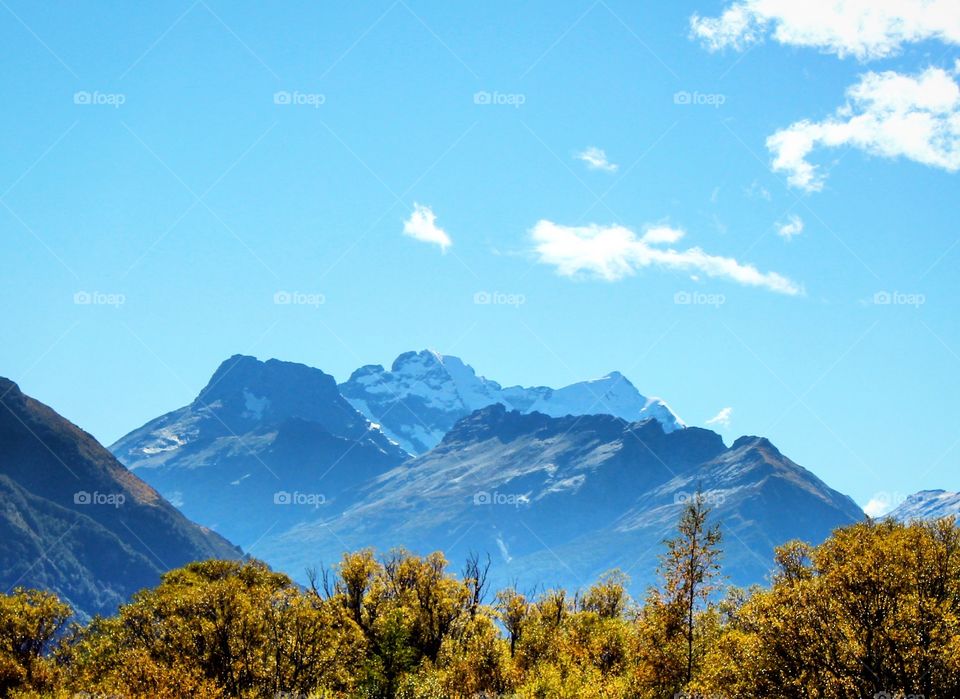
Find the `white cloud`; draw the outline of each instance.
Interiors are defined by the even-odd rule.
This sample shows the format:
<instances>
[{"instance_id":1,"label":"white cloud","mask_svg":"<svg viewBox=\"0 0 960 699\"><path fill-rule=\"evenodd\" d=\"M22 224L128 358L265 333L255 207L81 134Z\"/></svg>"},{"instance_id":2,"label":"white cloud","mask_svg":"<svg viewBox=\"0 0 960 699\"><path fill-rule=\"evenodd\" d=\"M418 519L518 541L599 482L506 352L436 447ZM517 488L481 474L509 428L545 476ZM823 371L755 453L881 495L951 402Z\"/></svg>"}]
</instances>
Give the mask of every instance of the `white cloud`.
<instances>
[{"instance_id":1,"label":"white cloud","mask_svg":"<svg viewBox=\"0 0 960 699\"><path fill-rule=\"evenodd\" d=\"M872 498L863 508L864 513L873 518L879 517L890 511L889 503L884 498Z\"/></svg>"},{"instance_id":2,"label":"white cloud","mask_svg":"<svg viewBox=\"0 0 960 699\"><path fill-rule=\"evenodd\" d=\"M903 495L897 493L879 492L874 494L868 502L862 508L865 513L872 518L880 517L887 514L901 504L905 499Z\"/></svg>"},{"instance_id":3,"label":"white cloud","mask_svg":"<svg viewBox=\"0 0 960 699\"><path fill-rule=\"evenodd\" d=\"M905 44L935 39L950 44L960 44L960 4L955 0L803 0L737 0L730 3L719 17L705 19L695 14L690 20L692 32L710 50L729 48L740 50L762 40L769 34L779 43L799 47L814 48L843 57L850 55L862 60L882 58L898 53Z\"/></svg>"},{"instance_id":4,"label":"white cloud","mask_svg":"<svg viewBox=\"0 0 960 699\"><path fill-rule=\"evenodd\" d=\"M848 103L832 116L820 122L805 120L797 122L771 135L765 143L773 156L773 170L785 172L791 185L810 191L822 190L824 177L807 158L818 147L852 146L873 154L889 158L904 157L923 164L954 172L960 169L960 88L947 71L939 68L929 68L914 77L891 71L864 74L858 83L847 90Z\"/></svg>"},{"instance_id":5,"label":"white cloud","mask_svg":"<svg viewBox=\"0 0 960 699\"><path fill-rule=\"evenodd\" d=\"M804 229L804 222L797 214L791 214L786 221L778 226L777 234L788 241L792 240L793 237L799 235Z\"/></svg>"},{"instance_id":6,"label":"white cloud","mask_svg":"<svg viewBox=\"0 0 960 699\"><path fill-rule=\"evenodd\" d=\"M414 203L413 211L408 219L404 223L404 234L420 241L439 245L444 252L453 244L448 234L442 229L436 225L436 216L430 207Z\"/></svg>"},{"instance_id":7,"label":"white cloud","mask_svg":"<svg viewBox=\"0 0 960 699\"><path fill-rule=\"evenodd\" d=\"M654 245L659 244L672 244L677 242L685 235L684 231L666 226L654 226L647 229L641 237L643 243Z\"/></svg>"},{"instance_id":8,"label":"white cloud","mask_svg":"<svg viewBox=\"0 0 960 699\"><path fill-rule=\"evenodd\" d=\"M614 172L618 169L619 165L609 162L605 150L592 146L581 152L575 154L575 158L586 163L589 169L600 170L610 172Z\"/></svg>"},{"instance_id":9,"label":"white cloud","mask_svg":"<svg viewBox=\"0 0 960 699\"><path fill-rule=\"evenodd\" d=\"M802 290L795 282L777 273L762 273L754 266L741 263L732 258L710 255L698 247L680 250L661 246L676 243L685 235L683 231L665 226L650 227L639 237L631 230L619 225L603 226L594 224L577 227L565 226L541 219L534 227L531 232L539 262L555 267L558 273L564 276L591 275L611 282L633 274L638 269L652 266L730 280L746 286L754 286L789 295L798 295Z\"/></svg>"},{"instance_id":10,"label":"white cloud","mask_svg":"<svg viewBox=\"0 0 960 699\"><path fill-rule=\"evenodd\" d=\"M706 425L716 425L725 428L729 427L731 423L733 408L731 407L724 407L716 415L705 422Z\"/></svg>"}]
</instances>

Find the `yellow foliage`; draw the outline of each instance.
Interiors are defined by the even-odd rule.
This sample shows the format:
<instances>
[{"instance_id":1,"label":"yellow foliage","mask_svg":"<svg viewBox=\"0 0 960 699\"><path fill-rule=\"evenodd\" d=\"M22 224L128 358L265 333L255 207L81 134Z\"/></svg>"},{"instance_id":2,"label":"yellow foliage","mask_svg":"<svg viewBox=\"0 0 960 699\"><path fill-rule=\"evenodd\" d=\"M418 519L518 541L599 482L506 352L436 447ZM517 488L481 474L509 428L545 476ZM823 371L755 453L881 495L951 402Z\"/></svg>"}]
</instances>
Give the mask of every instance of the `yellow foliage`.
<instances>
[{"instance_id":1,"label":"yellow foliage","mask_svg":"<svg viewBox=\"0 0 960 699\"><path fill-rule=\"evenodd\" d=\"M48 593L21 590L0 597L0 696L55 699L86 696L213 699L275 697L333 699L661 699L669 697L768 699L920 695L928 699L960 697L960 532L952 521L909 525L867 522L840 530L818 548L794 542L779 549L770 589L731 590L723 600L703 594L699 585L711 586L712 551L703 549L697 522L686 520L688 538L674 539L661 586L650 591L642 606L630 601L626 577L614 571L580 594L556 589L529 599L512 589L502 590L485 603L484 571L473 558L462 578L449 573L441 553L420 557L399 550L379 559L371 550L345 555L338 568L325 574L321 588L304 589L258 562L206 561L168 572L158 587L139 593L115 615L60 633L70 610ZM698 578L683 580L683 560Z\"/></svg>"}]
</instances>

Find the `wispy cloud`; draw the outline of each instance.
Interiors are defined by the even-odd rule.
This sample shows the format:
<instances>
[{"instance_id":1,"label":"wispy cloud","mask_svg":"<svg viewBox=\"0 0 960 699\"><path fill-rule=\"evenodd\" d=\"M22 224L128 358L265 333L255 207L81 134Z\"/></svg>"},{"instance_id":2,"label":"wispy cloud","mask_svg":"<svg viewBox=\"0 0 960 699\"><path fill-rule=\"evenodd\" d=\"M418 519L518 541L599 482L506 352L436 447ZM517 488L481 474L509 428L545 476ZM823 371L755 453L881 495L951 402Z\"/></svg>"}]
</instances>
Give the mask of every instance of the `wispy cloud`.
<instances>
[{"instance_id":1,"label":"wispy cloud","mask_svg":"<svg viewBox=\"0 0 960 699\"><path fill-rule=\"evenodd\" d=\"M414 203L413 211L408 219L404 223L404 234L417 240L438 245L444 253L452 244L451 239L447 233L436 224L436 216L430 207Z\"/></svg>"},{"instance_id":2,"label":"wispy cloud","mask_svg":"<svg viewBox=\"0 0 960 699\"><path fill-rule=\"evenodd\" d=\"M760 198L768 201L772 201L772 194L761 184L758 181L754 180L749 187L744 188L744 194L749 198Z\"/></svg>"},{"instance_id":3,"label":"wispy cloud","mask_svg":"<svg viewBox=\"0 0 960 699\"><path fill-rule=\"evenodd\" d=\"M601 170L609 172L614 172L618 169L618 165L609 161L604 150L597 147L591 146L582 151L575 154L575 158L586 163L587 167L594 170Z\"/></svg>"},{"instance_id":4,"label":"wispy cloud","mask_svg":"<svg viewBox=\"0 0 960 699\"><path fill-rule=\"evenodd\" d=\"M720 427L727 428L730 426L732 417L733 409L732 407L724 407L713 417L705 421L705 425L715 425Z\"/></svg>"},{"instance_id":5,"label":"wispy cloud","mask_svg":"<svg viewBox=\"0 0 960 699\"><path fill-rule=\"evenodd\" d=\"M794 237L802 233L804 229L804 223L800 216L792 213L786 221L778 225L777 234L789 242Z\"/></svg>"},{"instance_id":6,"label":"wispy cloud","mask_svg":"<svg viewBox=\"0 0 960 699\"><path fill-rule=\"evenodd\" d=\"M564 226L547 220L540 220L531 232L539 262L553 267L563 276L591 276L608 281L615 281L635 273L638 269L652 267L722 278L747 286L759 287L782 294L795 295L802 293L801 287L789 278L773 272L762 273L755 267L732 258L708 254L698 247L679 250L667 246L679 242L685 235L685 231L667 226L650 227L640 236L626 227L615 225Z\"/></svg>"},{"instance_id":7,"label":"wispy cloud","mask_svg":"<svg viewBox=\"0 0 960 699\"><path fill-rule=\"evenodd\" d=\"M786 173L790 184L806 191L817 191L823 188L824 177L817 166L807 159L815 149L848 146L888 158L904 157L923 164L953 172L960 170L960 87L947 71L939 68L930 68L915 76L905 75L892 71L867 73L847 91L848 103L830 117L820 122L805 120L797 122L771 135L766 143L773 156L772 169Z\"/></svg>"},{"instance_id":8,"label":"wispy cloud","mask_svg":"<svg viewBox=\"0 0 960 699\"><path fill-rule=\"evenodd\" d=\"M960 44L960 4L953 0L807 0L801 3L794 0L737 0L730 3L719 17L705 18L695 15L691 19L692 34L711 50L730 48L741 50L770 36L778 43L792 46L814 48L842 57L853 56L860 60L880 59L898 53L905 44L934 39L950 44Z\"/></svg>"}]
</instances>

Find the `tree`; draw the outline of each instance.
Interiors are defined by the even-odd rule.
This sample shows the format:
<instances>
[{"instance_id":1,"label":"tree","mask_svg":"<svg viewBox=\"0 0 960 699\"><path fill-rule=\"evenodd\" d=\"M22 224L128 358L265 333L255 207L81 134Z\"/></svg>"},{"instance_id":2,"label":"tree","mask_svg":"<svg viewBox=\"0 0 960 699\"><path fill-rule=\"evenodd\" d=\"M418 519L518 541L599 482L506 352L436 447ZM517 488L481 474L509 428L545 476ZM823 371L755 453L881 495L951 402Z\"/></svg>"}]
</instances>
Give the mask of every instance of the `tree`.
<instances>
[{"instance_id":1,"label":"tree","mask_svg":"<svg viewBox=\"0 0 960 699\"><path fill-rule=\"evenodd\" d=\"M706 650L709 633L720 624L710 596L718 589L721 534L718 525L708 526L710 510L700 490L685 504L678 520L676 536L664 541L666 552L661 556L658 571L661 582L659 587L651 589L637 622L638 639L637 662L634 672L638 692L653 696L672 695L678 693L691 682Z\"/></svg>"},{"instance_id":2,"label":"tree","mask_svg":"<svg viewBox=\"0 0 960 699\"><path fill-rule=\"evenodd\" d=\"M0 696L5 696L14 689L42 690L50 688L54 678L54 666L45 658L54 639L63 628L72 611L52 593L17 588L11 595L0 595Z\"/></svg>"},{"instance_id":3,"label":"tree","mask_svg":"<svg viewBox=\"0 0 960 699\"><path fill-rule=\"evenodd\" d=\"M923 696L929 699L960 696L960 531L951 520L906 525L888 520L868 521L835 531L827 541L815 548L794 542L777 550L778 567L771 590L756 590L734 614L704 663L710 670L701 677L697 688L705 694L720 693L751 699L790 699L813 696L831 699L871 696Z\"/></svg>"},{"instance_id":4,"label":"tree","mask_svg":"<svg viewBox=\"0 0 960 699\"><path fill-rule=\"evenodd\" d=\"M719 566L721 535L719 525L707 526L707 521L712 508L707 506L702 492L698 490L694 497L685 505L678 524L677 537L666 540L667 552L662 558L659 571L664 583L663 591L669 605L682 615L687 649L685 683L692 681L694 666L695 618L698 602L706 602L718 588Z\"/></svg>"},{"instance_id":5,"label":"tree","mask_svg":"<svg viewBox=\"0 0 960 699\"><path fill-rule=\"evenodd\" d=\"M523 626L529 614L529 603L525 596L521 594L513 586L497 592L496 607L500 620L508 634L510 657L514 657L517 643L521 637Z\"/></svg>"}]
</instances>

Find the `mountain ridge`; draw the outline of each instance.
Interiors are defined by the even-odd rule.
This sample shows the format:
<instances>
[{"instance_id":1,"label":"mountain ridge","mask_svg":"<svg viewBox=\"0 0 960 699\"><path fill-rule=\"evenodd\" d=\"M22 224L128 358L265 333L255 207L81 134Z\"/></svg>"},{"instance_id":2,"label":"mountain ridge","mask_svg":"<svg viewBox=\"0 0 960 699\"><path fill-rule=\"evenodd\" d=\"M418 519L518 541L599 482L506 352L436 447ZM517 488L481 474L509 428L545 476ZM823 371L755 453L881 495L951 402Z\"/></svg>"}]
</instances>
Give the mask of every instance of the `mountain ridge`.
<instances>
[{"instance_id":1,"label":"mountain ridge","mask_svg":"<svg viewBox=\"0 0 960 699\"><path fill-rule=\"evenodd\" d=\"M459 419L478 409L497 403L525 412L538 412L556 417L594 413L609 413L631 421L649 418L657 419L667 430L680 429L686 426L660 398L646 398L620 371L613 371L598 379L583 381L556 389L543 386L504 386L479 374L458 357L429 350L402 352L393 362L388 372L380 364L366 365L354 371L348 380L340 384L341 391L350 403L372 421L380 424L385 433L412 454L422 453L434 447Z\"/></svg>"},{"instance_id":2,"label":"mountain ridge","mask_svg":"<svg viewBox=\"0 0 960 699\"><path fill-rule=\"evenodd\" d=\"M466 556L471 549L500 553L496 565L500 582L516 579L530 583L543 579L570 586L615 567L633 567L640 590L655 568L660 542L672 532L682 506L701 488L729 536L726 543L737 583L761 582L772 565L773 548L795 537L820 542L837 526L861 520L863 513L851 499L831 489L812 473L784 457L767 439L746 437L727 447L718 434L697 427L666 433L656 420L632 423L607 415L556 418L536 413L525 414L495 404L461 419L437 447L383 474L366 488L358 502L340 514L315 524L304 523L269 542L277 562L290 568L306 567L305 551L328 562L335 559L335 546L388 548L399 546L421 553L440 548L453 557Z\"/></svg>"}]
</instances>

